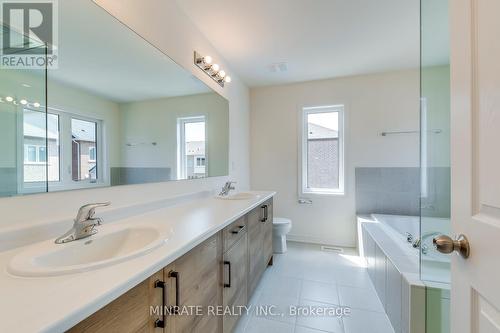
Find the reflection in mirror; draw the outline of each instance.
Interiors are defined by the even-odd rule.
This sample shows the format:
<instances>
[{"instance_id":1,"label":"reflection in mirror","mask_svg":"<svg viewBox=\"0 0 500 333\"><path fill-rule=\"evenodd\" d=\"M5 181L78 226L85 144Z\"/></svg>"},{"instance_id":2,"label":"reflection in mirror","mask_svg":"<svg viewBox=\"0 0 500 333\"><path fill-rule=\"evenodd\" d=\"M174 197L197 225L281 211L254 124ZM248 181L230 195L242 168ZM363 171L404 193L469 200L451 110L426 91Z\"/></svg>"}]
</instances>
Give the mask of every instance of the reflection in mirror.
<instances>
[{"instance_id":1,"label":"reflection in mirror","mask_svg":"<svg viewBox=\"0 0 500 333\"><path fill-rule=\"evenodd\" d=\"M47 116L44 108L43 74L21 71L9 73L7 82L14 87L21 82L36 81L40 89L29 89L33 96L14 94L40 102L39 109L28 107L10 111L11 116L23 114L26 141L23 148L26 164L23 171L25 184L39 184L34 188L27 187L0 194L5 196L39 191L47 187L51 191L168 181L228 175L229 107L227 101L165 55L90 0L59 1L59 24L58 67L47 71ZM1 152L20 151L19 147L2 139ZM12 120L13 125L6 130L15 132L16 121ZM21 172L11 162L14 172Z\"/></svg>"},{"instance_id":2,"label":"reflection in mirror","mask_svg":"<svg viewBox=\"0 0 500 333\"><path fill-rule=\"evenodd\" d=\"M24 193L46 192L47 188L47 151L48 147L46 138L47 128L47 121L45 113L45 69L7 68L1 67L0 72L0 196L13 196ZM4 25L0 25L2 36L9 34L12 41L23 40L24 36ZM45 54L45 46L37 41L28 38L31 46L30 51L39 50L40 54ZM23 55L28 52L19 51L15 55Z\"/></svg>"}]
</instances>

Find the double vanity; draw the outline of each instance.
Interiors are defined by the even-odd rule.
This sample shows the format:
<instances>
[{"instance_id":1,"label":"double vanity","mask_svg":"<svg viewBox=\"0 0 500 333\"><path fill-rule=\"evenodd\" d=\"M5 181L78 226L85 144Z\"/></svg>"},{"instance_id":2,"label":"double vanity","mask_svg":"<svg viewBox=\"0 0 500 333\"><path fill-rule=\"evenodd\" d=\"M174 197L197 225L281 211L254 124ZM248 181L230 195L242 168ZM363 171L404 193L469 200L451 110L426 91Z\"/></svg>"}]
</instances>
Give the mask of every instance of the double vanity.
<instances>
[{"instance_id":1,"label":"double vanity","mask_svg":"<svg viewBox=\"0 0 500 333\"><path fill-rule=\"evenodd\" d=\"M229 165L241 161L229 159L230 131L228 91L216 84L216 90L196 77L205 75L190 56L187 69L93 1L73 0L58 2L58 39L61 55L57 70L18 68L0 71L0 135L2 160L0 164L0 209L3 219L0 231L0 332L226 332L231 332L239 317L206 313L209 306L214 310L246 304L268 264L272 262L272 192L243 192L232 194L233 185L227 182L219 196L208 190L219 186L220 177L229 177ZM32 49L39 55L50 53L43 44L31 40ZM204 314L184 315L183 306L199 306ZM29 41L31 36L20 36L17 28L4 26L6 33ZM103 202L97 206L82 207L74 221L79 205ZM157 313L162 309L175 309L178 313ZM185 193L181 196L168 198L168 193ZM168 186L164 183L178 180L184 180ZM108 199L114 204L106 208Z\"/></svg>"},{"instance_id":2,"label":"double vanity","mask_svg":"<svg viewBox=\"0 0 500 333\"><path fill-rule=\"evenodd\" d=\"M206 192L169 199L138 207L103 210L104 223L96 227L98 232L88 237L60 244L55 244L55 238L29 245L11 249L0 254L0 264L3 268L0 280L2 287L0 331L5 332L114 332L232 332L239 318L235 311L246 305L267 266L272 264L272 231L273 209L272 192L246 192L221 198Z\"/></svg>"}]
</instances>

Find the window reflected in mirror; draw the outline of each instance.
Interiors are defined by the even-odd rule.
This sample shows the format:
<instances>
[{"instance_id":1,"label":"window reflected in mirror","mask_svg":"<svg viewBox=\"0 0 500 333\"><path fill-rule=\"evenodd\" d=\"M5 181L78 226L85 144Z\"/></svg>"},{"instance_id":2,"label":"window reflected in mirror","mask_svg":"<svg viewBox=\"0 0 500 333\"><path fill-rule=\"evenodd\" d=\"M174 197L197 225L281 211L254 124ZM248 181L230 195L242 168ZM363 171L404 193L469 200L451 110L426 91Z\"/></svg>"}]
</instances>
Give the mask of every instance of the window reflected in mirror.
<instances>
[{"instance_id":1,"label":"window reflected in mirror","mask_svg":"<svg viewBox=\"0 0 500 333\"><path fill-rule=\"evenodd\" d=\"M0 152L4 158L0 162L0 197L52 191L150 183L229 175L229 104L227 100L93 2L83 1L59 2L59 28L58 67L46 70L0 69Z\"/></svg>"},{"instance_id":2,"label":"window reflected in mirror","mask_svg":"<svg viewBox=\"0 0 500 333\"><path fill-rule=\"evenodd\" d=\"M206 121L204 116L198 116L200 117L181 118L177 119L179 124L178 128L179 134L178 132L179 141L178 145L179 155L179 178L185 178L189 179L202 178L206 177Z\"/></svg>"}]
</instances>

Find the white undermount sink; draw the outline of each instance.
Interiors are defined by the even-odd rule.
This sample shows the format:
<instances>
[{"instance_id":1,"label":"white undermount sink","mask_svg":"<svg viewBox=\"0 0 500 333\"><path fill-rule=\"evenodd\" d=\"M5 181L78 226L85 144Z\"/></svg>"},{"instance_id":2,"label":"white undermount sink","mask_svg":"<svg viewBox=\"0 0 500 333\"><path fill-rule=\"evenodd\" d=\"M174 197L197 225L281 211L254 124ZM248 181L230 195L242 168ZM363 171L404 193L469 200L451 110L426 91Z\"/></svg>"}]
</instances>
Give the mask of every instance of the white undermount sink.
<instances>
[{"instance_id":1,"label":"white undermount sink","mask_svg":"<svg viewBox=\"0 0 500 333\"><path fill-rule=\"evenodd\" d=\"M242 200L255 199L260 197L260 195L254 193L248 192L238 192L238 193L226 195L227 196L217 195L216 198L224 200Z\"/></svg>"},{"instance_id":2,"label":"white undermount sink","mask_svg":"<svg viewBox=\"0 0 500 333\"><path fill-rule=\"evenodd\" d=\"M10 262L8 266L9 273L19 276L29 276L33 277L54 276L82 272L104 267L137 257L153 250L167 241L169 235L154 226L122 226L118 224L99 227L99 232L93 236L64 244L55 244L53 239L31 245L15 256Z\"/></svg>"}]
</instances>

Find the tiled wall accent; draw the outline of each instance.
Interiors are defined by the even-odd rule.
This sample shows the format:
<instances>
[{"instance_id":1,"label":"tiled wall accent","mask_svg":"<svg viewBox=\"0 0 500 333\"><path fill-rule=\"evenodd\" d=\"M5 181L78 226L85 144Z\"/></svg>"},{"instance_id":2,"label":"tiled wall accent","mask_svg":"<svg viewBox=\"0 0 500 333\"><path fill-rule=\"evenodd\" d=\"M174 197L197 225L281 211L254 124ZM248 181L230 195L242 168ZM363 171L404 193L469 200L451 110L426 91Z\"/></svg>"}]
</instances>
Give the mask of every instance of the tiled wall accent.
<instances>
[{"instance_id":1,"label":"tiled wall accent","mask_svg":"<svg viewBox=\"0 0 500 333\"><path fill-rule=\"evenodd\" d=\"M17 173L16 168L0 168L0 197L17 195Z\"/></svg>"},{"instance_id":2,"label":"tiled wall accent","mask_svg":"<svg viewBox=\"0 0 500 333\"><path fill-rule=\"evenodd\" d=\"M358 167L355 172L356 208L357 214L366 214L373 213L403 215L412 215L416 216L420 214L420 173L419 168L389 167Z\"/></svg>"},{"instance_id":3,"label":"tiled wall accent","mask_svg":"<svg viewBox=\"0 0 500 333\"><path fill-rule=\"evenodd\" d=\"M171 180L171 168L152 168L130 167L115 167L111 169L111 186L121 185L138 184L149 183L162 182Z\"/></svg>"},{"instance_id":4,"label":"tiled wall accent","mask_svg":"<svg viewBox=\"0 0 500 333\"><path fill-rule=\"evenodd\" d=\"M416 216L420 215L420 168L414 167L358 167L355 172L356 192L356 210L357 214L367 214L372 213L406 215L411 215ZM422 198L422 215L430 217L450 217L450 168L446 167L434 167L427 169L427 192L426 197Z\"/></svg>"},{"instance_id":5,"label":"tiled wall accent","mask_svg":"<svg viewBox=\"0 0 500 333\"><path fill-rule=\"evenodd\" d=\"M435 167L427 169L427 195L422 197L422 216L431 217L449 218L451 213L450 211L451 207L451 173L449 167Z\"/></svg>"}]
</instances>

